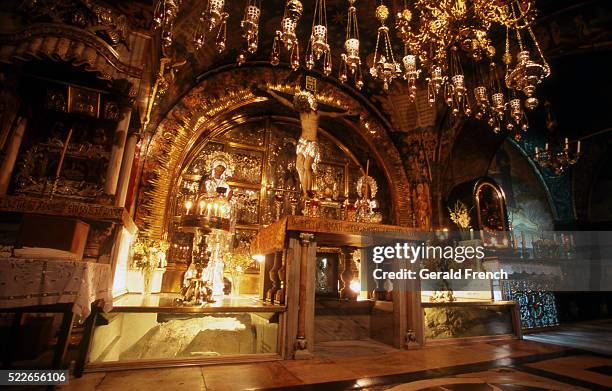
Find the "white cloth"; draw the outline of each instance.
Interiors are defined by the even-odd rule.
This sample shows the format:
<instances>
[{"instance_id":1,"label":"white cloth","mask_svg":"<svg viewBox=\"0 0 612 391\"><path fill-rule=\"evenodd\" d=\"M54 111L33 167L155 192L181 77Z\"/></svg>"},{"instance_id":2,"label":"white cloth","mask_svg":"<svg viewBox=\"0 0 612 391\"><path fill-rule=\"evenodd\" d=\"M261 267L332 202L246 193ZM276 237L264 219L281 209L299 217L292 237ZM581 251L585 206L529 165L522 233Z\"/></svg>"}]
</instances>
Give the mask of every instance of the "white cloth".
<instances>
[{"instance_id":1,"label":"white cloth","mask_svg":"<svg viewBox=\"0 0 612 391\"><path fill-rule=\"evenodd\" d=\"M302 154L304 156L308 156L313 158L312 168L313 172L316 172L318 164L320 160L320 155L318 143L317 141L313 141L300 138L297 145L296 150L296 154L298 155Z\"/></svg>"},{"instance_id":2,"label":"white cloth","mask_svg":"<svg viewBox=\"0 0 612 391\"><path fill-rule=\"evenodd\" d=\"M103 300L103 309L106 313L112 309L112 286L110 265L80 261L41 260L9 258L0 258L0 308L14 308L65 303L73 303L72 312L76 315L84 318L89 315L92 303L98 300Z\"/></svg>"}]
</instances>

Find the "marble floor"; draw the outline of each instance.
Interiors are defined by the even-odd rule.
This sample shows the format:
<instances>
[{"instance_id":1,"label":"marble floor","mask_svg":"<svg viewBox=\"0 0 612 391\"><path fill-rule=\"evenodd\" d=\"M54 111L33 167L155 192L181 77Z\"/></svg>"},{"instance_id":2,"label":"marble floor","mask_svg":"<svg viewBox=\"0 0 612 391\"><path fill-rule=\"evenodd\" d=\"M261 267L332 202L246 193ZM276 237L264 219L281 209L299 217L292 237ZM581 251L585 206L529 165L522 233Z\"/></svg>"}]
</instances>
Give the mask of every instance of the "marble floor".
<instances>
[{"instance_id":1,"label":"marble floor","mask_svg":"<svg viewBox=\"0 0 612 391\"><path fill-rule=\"evenodd\" d=\"M612 355L612 320L597 320L599 321L583 322L556 327L552 330L525 335L525 339L534 341L547 343L596 352L604 354Z\"/></svg>"},{"instance_id":2,"label":"marble floor","mask_svg":"<svg viewBox=\"0 0 612 391\"><path fill-rule=\"evenodd\" d=\"M395 350L382 350L374 354L366 349L368 341L359 344L362 349L353 350L353 354L330 354L341 352L339 345L323 347L329 354L317 354L312 360L293 360L246 364L198 366L177 368L132 370L86 373L81 379L71 379L70 384L59 388L61 390L95 391L112 390L219 390L223 391L265 389L292 390L339 390L352 389L375 390L421 390L425 391L450 390L502 390L506 391L527 390L607 390L612 388L612 356L527 340L501 340L461 345L434 346L416 350L403 351Z\"/></svg>"}]
</instances>

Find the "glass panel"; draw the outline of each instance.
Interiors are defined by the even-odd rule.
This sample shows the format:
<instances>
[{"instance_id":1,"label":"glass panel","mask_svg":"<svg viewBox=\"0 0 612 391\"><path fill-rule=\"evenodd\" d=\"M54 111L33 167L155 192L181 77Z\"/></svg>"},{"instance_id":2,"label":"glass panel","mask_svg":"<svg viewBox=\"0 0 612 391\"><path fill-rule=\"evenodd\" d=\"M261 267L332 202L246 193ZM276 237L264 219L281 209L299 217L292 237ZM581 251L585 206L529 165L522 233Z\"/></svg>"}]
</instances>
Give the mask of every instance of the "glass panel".
<instances>
[{"instance_id":1,"label":"glass panel","mask_svg":"<svg viewBox=\"0 0 612 391\"><path fill-rule=\"evenodd\" d=\"M468 337L513 334L512 311L512 305L487 305L470 303L469 305L457 305L449 304L430 306L424 306L425 338L430 339L457 338Z\"/></svg>"},{"instance_id":2,"label":"glass panel","mask_svg":"<svg viewBox=\"0 0 612 391\"><path fill-rule=\"evenodd\" d=\"M241 312L231 311L198 313L180 312L126 312L122 311L107 314L108 324L96 326L89 355L89 363L96 363L139 360L163 360L199 358L245 354L278 353L279 312ZM153 306L152 311L157 311Z\"/></svg>"}]
</instances>

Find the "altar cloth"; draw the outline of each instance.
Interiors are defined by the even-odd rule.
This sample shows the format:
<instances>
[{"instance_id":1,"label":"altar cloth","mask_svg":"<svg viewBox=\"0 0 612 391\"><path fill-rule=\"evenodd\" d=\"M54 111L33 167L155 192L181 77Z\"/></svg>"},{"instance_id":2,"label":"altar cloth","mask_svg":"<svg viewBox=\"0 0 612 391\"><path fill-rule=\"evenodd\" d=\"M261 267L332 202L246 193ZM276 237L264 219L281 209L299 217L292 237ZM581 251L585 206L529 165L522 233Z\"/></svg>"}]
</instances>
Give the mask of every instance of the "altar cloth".
<instances>
[{"instance_id":1,"label":"altar cloth","mask_svg":"<svg viewBox=\"0 0 612 391\"><path fill-rule=\"evenodd\" d=\"M90 262L61 260L49 260L6 258L0 258L0 308L18 308L59 304L72 304L72 311L75 315L85 318L91 313L91 304L100 300L103 311L107 312L112 309L112 282L110 265Z\"/></svg>"}]
</instances>

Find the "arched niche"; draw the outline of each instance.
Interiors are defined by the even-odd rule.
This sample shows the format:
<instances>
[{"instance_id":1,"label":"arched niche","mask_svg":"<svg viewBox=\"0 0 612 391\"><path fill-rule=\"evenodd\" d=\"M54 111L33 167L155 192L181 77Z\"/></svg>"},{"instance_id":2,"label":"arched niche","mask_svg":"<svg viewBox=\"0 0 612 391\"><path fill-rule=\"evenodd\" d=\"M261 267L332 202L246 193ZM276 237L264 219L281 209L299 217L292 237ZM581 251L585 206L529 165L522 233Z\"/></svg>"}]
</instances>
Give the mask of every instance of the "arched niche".
<instances>
[{"instance_id":1,"label":"arched niche","mask_svg":"<svg viewBox=\"0 0 612 391\"><path fill-rule=\"evenodd\" d=\"M464 206L469 216L469 227L463 227L455 226L460 230L470 229L474 231L480 231L480 237L483 241L486 247L505 248L510 245L510 239L508 235L508 223L506 202L506 198L503 190L492 178L482 177L461 184L455 187L449 195L448 204L449 209L454 210L458 204ZM473 237L471 233L470 238Z\"/></svg>"},{"instance_id":2,"label":"arched niche","mask_svg":"<svg viewBox=\"0 0 612 391\"><path fill-rule=\"evenodd\" d=\"M263 65L212 72L181 98L160 123L148 143L145 154L136 220L145 234L160 238L168 235L168 222L172 217L172 211L175 200L174 192L187 163L193 156L195 147L211 140L228 129L263 113L289 118L296 118L293 112L280 108L278 104L253 93L253 86L267 86L290 93L295 92L294 82L290 83L291 73L287 70L271 68ZM319 81L317 97L319 101L330 105L355 109L360 112L359 120L336 119L328 121L322 119L320 126L349 148L363 167L369 158L373 171L379 170L389 192L389 223L412 227L413 219L409 183L399 154L379 117L365 105L363 99L358 99L335 84Z\"/></svg>"}]
</instances>

